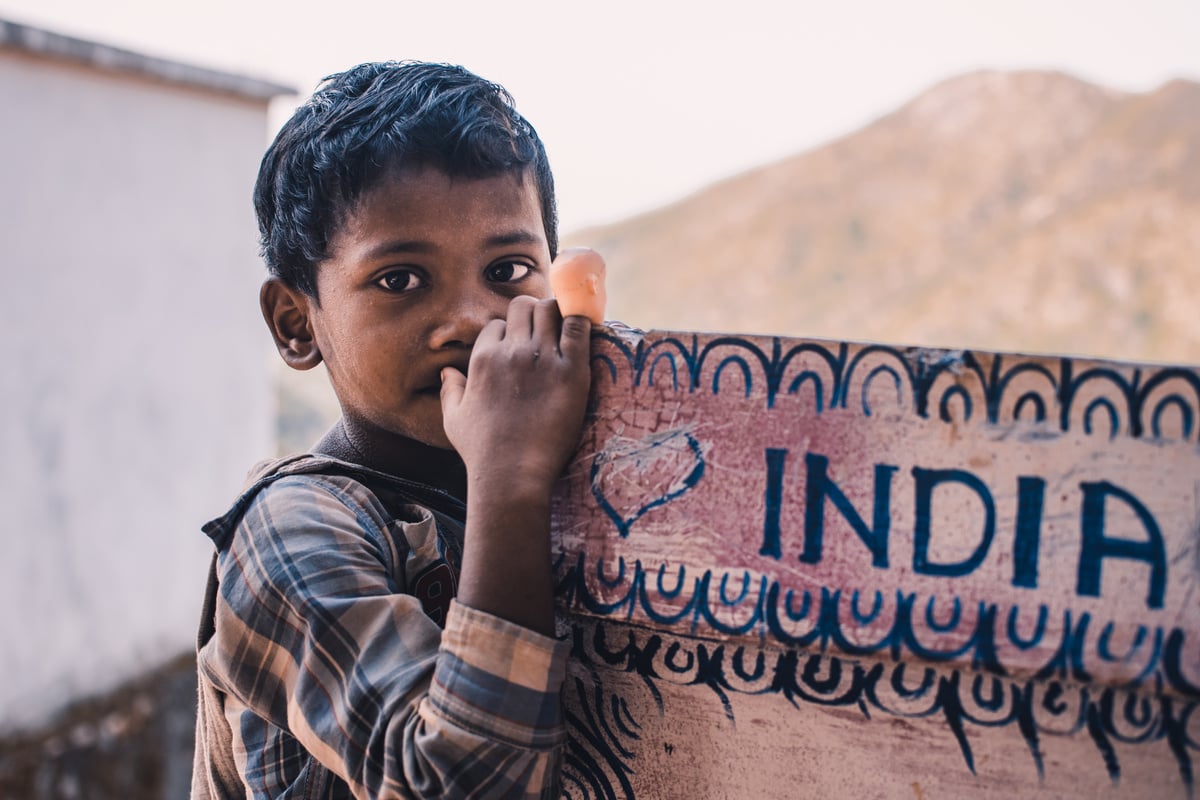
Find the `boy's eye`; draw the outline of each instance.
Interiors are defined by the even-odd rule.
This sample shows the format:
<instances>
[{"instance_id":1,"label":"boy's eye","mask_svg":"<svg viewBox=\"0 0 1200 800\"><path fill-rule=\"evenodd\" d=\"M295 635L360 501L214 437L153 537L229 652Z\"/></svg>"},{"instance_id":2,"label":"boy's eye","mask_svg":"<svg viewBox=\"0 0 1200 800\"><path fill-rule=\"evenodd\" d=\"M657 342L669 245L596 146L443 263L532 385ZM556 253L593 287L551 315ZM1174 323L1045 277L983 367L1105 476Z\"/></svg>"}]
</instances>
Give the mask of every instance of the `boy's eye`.
<instances>
[{"instance_id":1,"label":"boy's eye","mask_svg":"<svg viewBox=\"0 0 1200 800\"><path fill-rule=\"evenodd\" d=\"M525 264L514 261L506 261L489 266L485 271L486 279L493 282L512 282L520 280L530 273L531 267Z\"/></svg>"},{"instance_id":2,"label":"boy's eye","mask_svg":"<svg viewBox=\"0 0 1200 800\"><path fill-rule=\"evenodd\" d=\"M377 281L378 285L390 291L397 292L411 291L423 285L422 278L411 270L393 270L380 277Z\"/></svg>"}]
</instances>

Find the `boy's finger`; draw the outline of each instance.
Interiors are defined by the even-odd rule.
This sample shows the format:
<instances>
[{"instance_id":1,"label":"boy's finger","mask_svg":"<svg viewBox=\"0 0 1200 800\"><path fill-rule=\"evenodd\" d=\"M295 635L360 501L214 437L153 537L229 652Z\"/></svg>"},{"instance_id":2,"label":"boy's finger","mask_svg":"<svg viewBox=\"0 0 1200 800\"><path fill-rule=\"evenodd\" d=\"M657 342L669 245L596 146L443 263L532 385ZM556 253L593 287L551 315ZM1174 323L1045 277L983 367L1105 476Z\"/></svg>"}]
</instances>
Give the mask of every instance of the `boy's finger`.
<instances>
[{"instance_id":1,"label":"boy's finger","mask_svg":"<svg viewBox=\"0 0 1200 800\"><path fill-rule=\"evenodd\" d=\"M541 350L553 352L559 350L560 334L560 329L562 318L556 301L552 298L539 301L533 309L532 320L533 327L532 336Z\"/></svg>"},{"instance_id":2,"label":"boy's finger","mask_svg":"<svg viewBox=\"0 0 1200 800\"><path fill-rule=\"evenodd\" d=\"M461 400L466 386L466 376L459 370L453 367L445 367L440 372L441 382L440 399L443 412L450 408L456 407Z\"/></svg>"},{"instance_id":3,"label":"boy's finger","mask_svg":"<svg viewBox=\"0 0 1200 800\"><path fill-rule=\"evenodd\" d=\"M505 319L496 318L489 321L480 331L476 337L475 342L475 346L490 344L503 340L506 336L506 327L507 323Z\"/></svg>"},{"instance_id":4,"label":"boy's finger","mask_svg":"<svg viewBox=\"0 0 1200 800\"><path fill-rule=\"evenodd\" d=\"M532 297L525 295L514 297L508 306L505 338L527 339L533 334L533 310L537 301Z\"/></svg>"},{"instance_id":5,"label":"boy's finger","mask_svg":"<svg viewBox=\"0 0 1200 800\"><path fill-rule=\"evenodd\" d=\"M580 315L573 315L562 319L560 339L560 350L567 359L574 360L578 359L587 362L590 350L590 336L592 325L591 321L588 317Z\"/></svg>"}]
</instances>

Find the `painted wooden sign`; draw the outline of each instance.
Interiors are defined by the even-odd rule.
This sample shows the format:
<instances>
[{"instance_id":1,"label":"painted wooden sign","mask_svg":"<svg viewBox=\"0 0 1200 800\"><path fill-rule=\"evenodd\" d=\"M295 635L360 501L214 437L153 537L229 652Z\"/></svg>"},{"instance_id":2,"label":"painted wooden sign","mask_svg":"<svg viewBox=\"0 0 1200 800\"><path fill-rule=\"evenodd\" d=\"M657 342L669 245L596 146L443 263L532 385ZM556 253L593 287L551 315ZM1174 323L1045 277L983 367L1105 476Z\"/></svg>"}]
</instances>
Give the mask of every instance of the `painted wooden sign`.
<instances>
[{"instance_id":1,"label":"painted wooden sign","mask_svg":"<svg viewBox=\"0 0 1200 800\"><path fill-rule=\"evenodd\" d=\"M570 736L564 764L564 795L575 798L1014 797L1193 797L1200 738L1200 373L1197 369L772 338L653 332L643 337L604 329L593 342L594 402L581 449L556 497L554 530L560 623L575 643L565 700Z\"/></svg>"}]
</instances>

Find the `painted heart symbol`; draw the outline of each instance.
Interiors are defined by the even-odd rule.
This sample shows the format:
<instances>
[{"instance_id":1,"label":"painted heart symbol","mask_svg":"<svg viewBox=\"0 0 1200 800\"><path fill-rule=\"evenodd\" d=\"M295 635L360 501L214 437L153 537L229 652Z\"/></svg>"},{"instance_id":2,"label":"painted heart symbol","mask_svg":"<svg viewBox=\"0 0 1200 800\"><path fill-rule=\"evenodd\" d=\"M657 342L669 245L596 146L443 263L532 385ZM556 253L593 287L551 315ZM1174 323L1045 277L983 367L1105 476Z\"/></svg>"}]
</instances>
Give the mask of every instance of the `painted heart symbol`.
<instances>
[{"instance_id":1,"label":"painted heart symbol","mask_svg":"<svg viewBox=\"0 0 1200 800\"><path fill-rule=\"evenodd\" d=\"M652 434L641 440L618 438L611 439L593 461L590 476L592 494L600 507L616 526L621 537L627 537L632 525L649 511L662 506L690 491L703 476L705 467L704 451L697 439L686 428Z\"/></svg>"}]
</instances>

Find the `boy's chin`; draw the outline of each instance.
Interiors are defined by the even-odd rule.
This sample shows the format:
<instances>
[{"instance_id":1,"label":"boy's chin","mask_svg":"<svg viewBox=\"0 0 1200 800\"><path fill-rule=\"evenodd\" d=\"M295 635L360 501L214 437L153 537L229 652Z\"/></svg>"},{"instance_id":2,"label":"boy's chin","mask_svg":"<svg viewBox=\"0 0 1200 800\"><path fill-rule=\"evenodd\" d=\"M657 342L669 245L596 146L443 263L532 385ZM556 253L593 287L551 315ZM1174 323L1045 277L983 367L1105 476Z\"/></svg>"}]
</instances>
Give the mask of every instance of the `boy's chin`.
<instances>
[{"instance_id":1,"label":"boy's chin","mask_svg":"<svg viewBox=\"0 0 1200 800\"><path fill-rule=\"evenodd\" d=\"M432 447L442 450L444 450L457 453L455 449L444 432L442 432L427 443Z\"/></svg>"},{"instance_id":2,"label":"boy's chin","mask_svg":"<svg viewBox=\"0 0 1200 800\"><path fill-rule=\"evenodd\" d=\"M414 441L431 448L453 452L457 452L447 436L443 428L440 425L436 427L431 426L409 437Z\"/></svg>"},{"instance_id":3,"label":"boy's chin","mask_svg":"<svg viewBox=\"0 0 1200 800\"><path fill-rule=\"evenodd\" d=\"M431 424L427 426L411 427L404 429L392 429L393 441L401 450L426 448L447 451L452 453L456 452L449 439L440 425L435 426Z\"/></svg>"}]
</instances>

